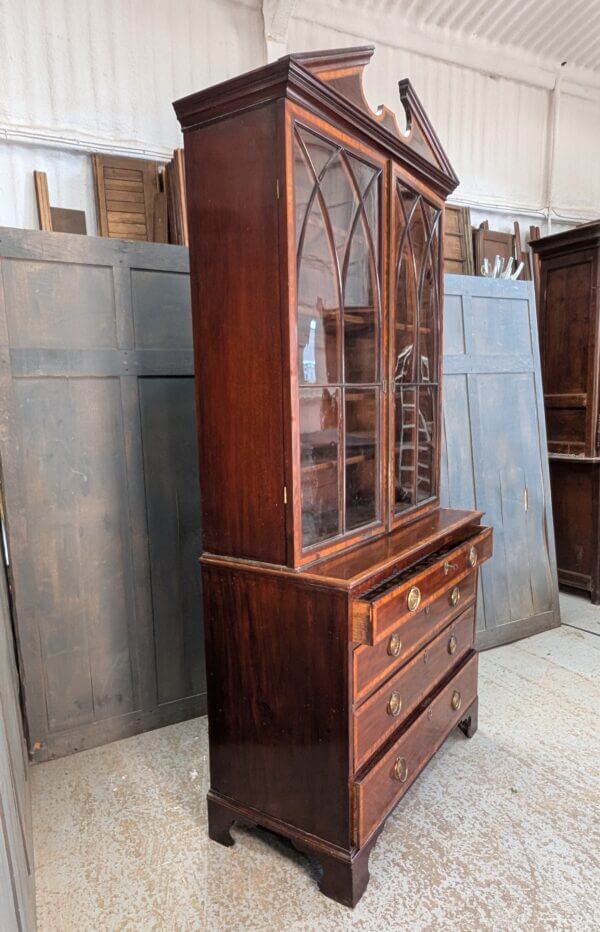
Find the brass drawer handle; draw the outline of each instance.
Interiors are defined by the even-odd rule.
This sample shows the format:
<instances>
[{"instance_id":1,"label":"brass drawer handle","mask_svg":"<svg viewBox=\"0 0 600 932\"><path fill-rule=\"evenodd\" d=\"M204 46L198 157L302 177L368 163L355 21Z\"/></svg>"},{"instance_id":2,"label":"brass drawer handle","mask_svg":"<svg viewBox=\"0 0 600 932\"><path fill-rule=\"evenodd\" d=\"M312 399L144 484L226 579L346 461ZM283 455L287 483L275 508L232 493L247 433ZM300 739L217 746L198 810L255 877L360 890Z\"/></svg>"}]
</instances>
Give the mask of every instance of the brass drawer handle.
<instances>
[{"instance_id":1,"label":"brass drawer handle","mask_svg":"<svg viewBox=\"0 0 600 932\"><path fill-rule=\"evenodd\" d=\"M387 650L388 655L392 657L398 657L402 649L402 642L399 635L395 633L390 636L388 643Z\"/></svg>"},{"instance_id":2,"label":"brass drawer handle","mask_svg":"<svg viewBox=\"0 0 600 932\"><path fill-rule=\"evenodd\" d=\"M413 612L417 610L421 602L421 594L420 590L417 586L413 586L408 592L407 603L408 611Z\"/></svg>"},{"instance_id":3,"label":"brass drawer handle","mask_svg":"<svg viewBox=\"0 0 600 932\"><path fill-rule=\"evenodd\" d=\"M459 691L455 690L452 695L451 702L451 706L453 710L457 711L460 709L462 700L461 695Z\"/></svg>"},{"instance_id":4,"label":"brass drawer handle","mask_svg":"<svg viewBox=\"0 0 600 932\"><path fill-rule=\"evenodd\" d=\"M452 635L448 642L448 652L451 656L456 652L457 646L457 640L455 636L456 635Z\"/></svg>"},{"instance_id":5,"label":"brass drawer handle","mask_svg":"<svg viewBox=\"0 0 600 932\"><path fill-rule=\"evenodd\" d=\"M399 715L401 711L402 707L402 699L400 693L397 691L393 691L390 695L387 705L387 713L391 716L395 717Z\"/></svg>"},{"instance_id":6,"label":"brass drawer handle","mask_svg":"<svg viewBox=\"0 0 600 932\"><path fill-rule=\"evenodd\" d=\"M449 595L449 602L451 606L456 606L460 599L460 590L458 586L455 586L451 591Z\"/></svg>"},{"instance_id":7,"label":"brass drawer handle","mask_svg":"<svg viewBox=\"0 0 600 932\"><path fill-rule=\"evenodd\" d=\"M444 565L444 574L447 576L451 569L457 569L458 565L457 564L453 564L449 562L445 562Z\"/></svg>"},{"instance_id":8,"label":"brass drawer handle","mask_svg":"<svg viewBox=\"0 0 600 932\"><path fill-rule=\"evenodd\" d=\"M471 547L469 551L468 557L468 561L471 567L476 567L478 560L478 556L477 551L475 547Z\"/></svg>"},{"instance_id":9,"label":"brass drawer handle","mask_svg":"<svg viewBox=\"0 0 600 932\"><path fill-rule=\"evenodd\" d=\"M406 782L408 774L408 769L406 759L400 756L395 762L394 767L394 775L395 779L402 783Z\"/></svg>"}]
</instances>

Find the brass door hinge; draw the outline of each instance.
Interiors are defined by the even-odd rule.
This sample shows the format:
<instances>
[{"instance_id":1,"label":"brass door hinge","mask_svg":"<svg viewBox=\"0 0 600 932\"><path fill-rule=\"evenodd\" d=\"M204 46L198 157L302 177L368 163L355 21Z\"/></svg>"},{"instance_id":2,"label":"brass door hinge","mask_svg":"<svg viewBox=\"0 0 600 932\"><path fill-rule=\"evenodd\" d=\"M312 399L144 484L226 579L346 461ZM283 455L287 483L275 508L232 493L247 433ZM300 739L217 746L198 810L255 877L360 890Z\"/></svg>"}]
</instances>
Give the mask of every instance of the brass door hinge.
<instances>
[{"instance_id":1,"label":"brass door hinge","mask_svg":"<svg viewBox=\"0 0 600 932\"><path fill-rule=\"evenodd\" d=\"M279 179L276 179L276 198L279 199L280 197L280 192Z\"/></svg>"},{"instance_id":2,"label":"brass door hinge","mask_svg":"<svg viewBox=\"0 0 600 932\"><path fill-rule=\"evenodd\" d=\"M283 500L284 504L287 504L287 488L288 487L284 486L283 495Z\"/></svg>"}]
</instances>

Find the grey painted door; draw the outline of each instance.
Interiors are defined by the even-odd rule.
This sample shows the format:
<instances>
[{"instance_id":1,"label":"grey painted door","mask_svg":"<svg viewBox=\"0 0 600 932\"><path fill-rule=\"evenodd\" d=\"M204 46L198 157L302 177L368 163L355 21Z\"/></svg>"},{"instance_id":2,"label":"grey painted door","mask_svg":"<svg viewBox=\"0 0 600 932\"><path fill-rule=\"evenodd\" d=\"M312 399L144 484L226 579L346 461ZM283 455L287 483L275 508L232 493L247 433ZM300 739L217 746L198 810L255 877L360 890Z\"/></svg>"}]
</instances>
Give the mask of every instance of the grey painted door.
<instances>
[{"instance_id":1,"label":"grey painted door","mask_svg":"<svg viewBox=\"0 0 600 932\"><path fill-rule=\"evenodd\" d=\"M18 638L23 662L26 708L33 759L42 760L205 712L205 682L198 557L201 551L199 495L196 450L188 254L182 247L3 229L0 234L0 442Z\"/></svg>"},{"instance_id":2,"label":"grey painted door","mask_svg":"<svg viewBox=\"0 0 600 932\"><path fill-rule=\"evenodd\" d=\"M35 930L35 912L33 866L33 850L30 803L29 765L22 727L18 682L14 651L14 639L11 624L5 571L0 559L0 929L4 932Z\"/></svg>"},{"instance_id":3,"label":"grey painted door","mask_svg":"<svg viewBox=\"0 0 600 932\"><path fill-rule=\"evenodd\" d=\"M530 282L494 280L448 274L445 279L442 483L442 503L450 507L475 508L485 512L484 522L494 527L494 556L481 570L476 642L481 649L514 640L560 624L558 592L537 325L533 287Z\"/></svg>"}]
</instances>

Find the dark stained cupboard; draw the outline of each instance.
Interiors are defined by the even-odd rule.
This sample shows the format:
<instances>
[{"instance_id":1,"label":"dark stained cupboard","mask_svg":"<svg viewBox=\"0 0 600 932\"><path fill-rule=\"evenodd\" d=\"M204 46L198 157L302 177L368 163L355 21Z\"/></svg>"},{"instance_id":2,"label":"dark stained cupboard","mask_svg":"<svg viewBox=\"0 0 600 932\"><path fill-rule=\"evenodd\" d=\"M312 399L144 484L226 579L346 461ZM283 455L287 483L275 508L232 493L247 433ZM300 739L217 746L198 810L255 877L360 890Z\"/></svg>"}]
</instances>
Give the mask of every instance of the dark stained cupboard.
<instances>
[{"instance_id":1,"label":"dark stained cupboard","mask_svg":"<svg viewBox=\"0 0 600 932\"><path fill-rule=\"evenodd\" d=\"M201 559L206 637L211 769L208 830L214 840L231 845L230 825L235 821L276 830L322 862L321 891L353 906L367 887L369 852L387 816L453 728L472 736L477 726L477 659L473 649L477 567L491 555L491 531L480 524L481 513L439 508L443 205L458 181L408 80L399 83L408 129L405 133L387 108L374 115L364 100L361 74L374 49L368 47L291 55L174 104L185 135L204 552Z\"/></svg>"},{"instance_id":2,"label":"dark stained cupboard","mask_svg":"<svg viewBox=\"0 0 600 932\"><path fill-rule=\"evenodd\" d=\"M559 583L588 591L594 604L600 604L600 417L599 394L600 366L599 356L600 336L600 220L533 241L531 246L540 263L539 331L556 540Z\"/></svg>"}]
</instances>

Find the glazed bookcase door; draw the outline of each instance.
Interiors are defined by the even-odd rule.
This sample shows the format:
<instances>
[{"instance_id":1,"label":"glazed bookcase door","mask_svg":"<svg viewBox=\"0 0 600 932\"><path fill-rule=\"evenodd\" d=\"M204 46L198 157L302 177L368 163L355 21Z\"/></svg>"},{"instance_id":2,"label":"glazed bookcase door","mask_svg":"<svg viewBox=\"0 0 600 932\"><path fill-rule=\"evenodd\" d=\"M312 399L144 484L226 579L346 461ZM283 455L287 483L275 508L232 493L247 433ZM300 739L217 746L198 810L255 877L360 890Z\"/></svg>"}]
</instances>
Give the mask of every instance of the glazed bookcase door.
<instances>
[{"instance_id":1,"label":"glazed bookcase door","mask_svg":"<svg viewBox=\"0 0 600 932\"><path fill-rule=\"evenodd\" d=\"M300 548L302 553L312 553L380 529L384 518L383 452L385 431L383 329L381 286L384 164L313 128L296 122L292 125L293 181L295 221L297 376L299 443Z\"/></svg>"},{"instance_id":2,"label":"glazed bookcase door","mask_svg":"<svg viewBox=\"0 0 600 932\"><path fill-rule=\"evenodd\" d=\"M440 382L441 265L441 207L410 186L397 172L393 170L391 189L391 239L390 284L392 317L390 331L390 403L391 447L390 466L392 523L399 524L437 504L439 488Z\"/></svg>"}]
</instances>

